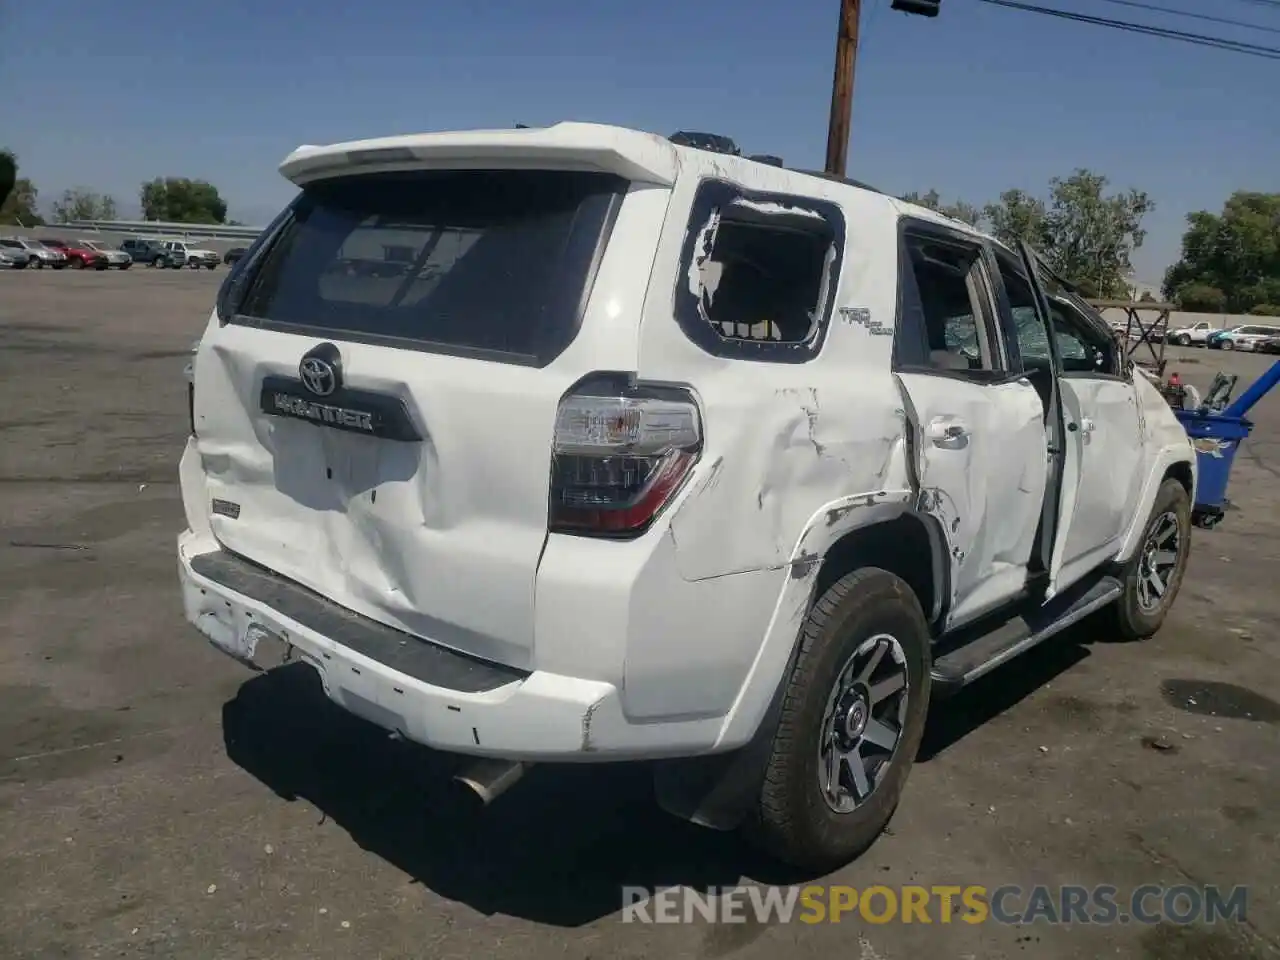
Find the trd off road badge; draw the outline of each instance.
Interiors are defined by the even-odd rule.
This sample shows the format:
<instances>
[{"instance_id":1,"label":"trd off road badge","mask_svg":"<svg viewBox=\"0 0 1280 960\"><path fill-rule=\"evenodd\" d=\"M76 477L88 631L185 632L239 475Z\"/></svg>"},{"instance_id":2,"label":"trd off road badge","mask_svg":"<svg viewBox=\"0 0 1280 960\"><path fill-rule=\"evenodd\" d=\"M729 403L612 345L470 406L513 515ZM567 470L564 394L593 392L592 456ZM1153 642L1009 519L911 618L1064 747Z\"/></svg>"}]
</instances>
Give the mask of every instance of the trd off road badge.
<instances>
[{"instance_id":1,"label":"trd off road badge","mask_svg":"<svg viewBox=\"0 0 1280 960\"><path fill-rule=\"evenodd\" d=\"M861 326L874 336L892 336L892 328L872 319L870 308L860 307L839 307L838 312L844 322Z\"/></svg>"}]
</instances>

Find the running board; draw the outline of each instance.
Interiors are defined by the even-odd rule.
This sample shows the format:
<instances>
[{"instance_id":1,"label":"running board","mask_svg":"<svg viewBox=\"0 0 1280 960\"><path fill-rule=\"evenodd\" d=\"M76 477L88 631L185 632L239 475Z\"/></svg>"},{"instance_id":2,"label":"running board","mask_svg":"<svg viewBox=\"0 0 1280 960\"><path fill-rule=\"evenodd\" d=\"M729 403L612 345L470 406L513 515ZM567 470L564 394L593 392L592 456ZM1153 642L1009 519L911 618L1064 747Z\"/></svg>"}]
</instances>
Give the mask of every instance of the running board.
<instances>
[{"instance_id":1,"label":"running board","mask_svg":"<svg viewBox=\"0 0 1280 960\"><path fill-rule=\"evenodd\" d=\"M1103 576L1074 586L1037 609L1014 615L984 629L965 631L954 641L943 640L944 651L935 655L932 673L933 694L943 696L954 693L1020 654L1057 634L1115 600L1122 592L1122 585L1115 577Z\"/></svg>"}]
</instances>

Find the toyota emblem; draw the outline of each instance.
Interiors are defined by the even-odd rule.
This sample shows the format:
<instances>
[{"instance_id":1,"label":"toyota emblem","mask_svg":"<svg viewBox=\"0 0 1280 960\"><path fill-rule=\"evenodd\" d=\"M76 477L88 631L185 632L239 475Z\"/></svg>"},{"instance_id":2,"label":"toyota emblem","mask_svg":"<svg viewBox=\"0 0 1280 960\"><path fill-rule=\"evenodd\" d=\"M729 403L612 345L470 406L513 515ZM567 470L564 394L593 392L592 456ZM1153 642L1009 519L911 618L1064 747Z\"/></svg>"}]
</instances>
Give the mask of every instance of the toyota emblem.
<instances>
[{"instance_id":1,"label":"toyota emblem","mask_svg":"<svg viewBox=\"0 0 1280 960\"><path fill-rule=\"evenodd\" d=\"M299 377L308 391L319 397L329 397L341 386L342 375L340 354L333 344L326 343L318 346L307 353L302 359L299 366Z\"/></svg>"}]
</instances>

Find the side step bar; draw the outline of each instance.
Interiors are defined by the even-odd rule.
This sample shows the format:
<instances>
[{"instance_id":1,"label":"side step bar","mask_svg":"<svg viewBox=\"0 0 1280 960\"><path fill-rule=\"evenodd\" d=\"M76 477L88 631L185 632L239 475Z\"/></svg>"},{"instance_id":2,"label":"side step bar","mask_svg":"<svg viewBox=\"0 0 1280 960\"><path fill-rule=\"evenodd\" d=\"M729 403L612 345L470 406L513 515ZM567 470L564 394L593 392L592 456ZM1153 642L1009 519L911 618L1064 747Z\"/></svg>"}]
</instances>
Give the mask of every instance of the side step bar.
<instances>
[{"instance_id":1,"label":"side step bar","mask_svg":"<svg viewBox=\"0 0 1280 960\"><path fill-rule=\"evenodd\" d=\"M951 695L1020 654L1055 635L1114 601L1122 592L1121 582L1111 576L1103 576L1084 584L1077 585L1040 607L971 633L967 631L955 641L942 640L942 648L935 656L932 672L933 691L938 697Z\"/></svg>"}]
</instances>

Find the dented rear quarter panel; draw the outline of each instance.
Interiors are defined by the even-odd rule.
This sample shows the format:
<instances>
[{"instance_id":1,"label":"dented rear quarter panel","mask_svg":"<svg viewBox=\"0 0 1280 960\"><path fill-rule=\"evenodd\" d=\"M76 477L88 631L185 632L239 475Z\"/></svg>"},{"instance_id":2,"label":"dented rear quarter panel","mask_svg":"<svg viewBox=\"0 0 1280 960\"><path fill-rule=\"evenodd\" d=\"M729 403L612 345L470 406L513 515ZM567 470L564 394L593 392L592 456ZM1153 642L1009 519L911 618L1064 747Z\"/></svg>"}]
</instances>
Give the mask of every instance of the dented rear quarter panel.
<instances>
[{"instance_id":1,"label":"dented rear quarter panel","mask_svg":"<svg viewBox=\"0 0 1280 960\"><path fill-rule=\"evenodd\" d=\"M816 546L809 529L858 524L858 509L896 501L909 491L905 445L905 414L891 369L892 337L872 334L867 317L891 330L896 304L895 214L885 197L733 158L715 158L704 171L687 171L677 185L655 262L655 279L648 293L640 332L639 373L641 379L685 385L695 390L704 420L705 448L695 474L666 519L681 576L694 581L754 570L784 567L805 559L805 547ZM845 251L833 294L835 307L821 352L804 363L720 359L691 342L673 317L674 286L687 281L681 260L693 193L703 176L726 180L750 190L797 194L799 177L806 192L839 205L846 219ZM827 525L827 513L836 511L838 523Z\"/></svg>"},{"instance_id":2,"label":"dented rear quarter panel","mask_svg":"<svg viewBox=\"0 0 1280 960\"><path fill-rule=\"evenodd\" d=\"M662 536L669 540L681 579L707 585L707 601L733 594L712 582L734 577L753 580L752 589L769 589L771 611L764 634L713 631L690 641L720 647L707 653L729 674L738 693L725 729L728 747L752 730L777 682L805 614L821 558L829 546L852 529L898 516L912 499L906 444L906 414L890 368L897 274L896 215L887 197L730 157L692 158L685 154L685 169L675 186L641 323L638 373L641 380L684 385L695 392L704 421L704 451L692 477L664 515ZM684 252L687 233L706 225L689 223L689 211L700 180L721 179L750 191L809 196L837 204L845 220L844 253L828 293L835 300L821 351L803 363L719 358L691 341L674 316L676 286L690 282ZM659 640L627 652L627 699L644 697L635 684L659 676L658 662L679 662L678 649ZM706 606L689 611L694 623L733 614ZM762 570L782 574L759 580Z\"/></svg>"}]
</instances>

